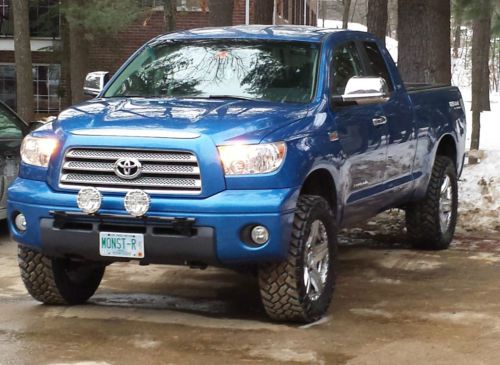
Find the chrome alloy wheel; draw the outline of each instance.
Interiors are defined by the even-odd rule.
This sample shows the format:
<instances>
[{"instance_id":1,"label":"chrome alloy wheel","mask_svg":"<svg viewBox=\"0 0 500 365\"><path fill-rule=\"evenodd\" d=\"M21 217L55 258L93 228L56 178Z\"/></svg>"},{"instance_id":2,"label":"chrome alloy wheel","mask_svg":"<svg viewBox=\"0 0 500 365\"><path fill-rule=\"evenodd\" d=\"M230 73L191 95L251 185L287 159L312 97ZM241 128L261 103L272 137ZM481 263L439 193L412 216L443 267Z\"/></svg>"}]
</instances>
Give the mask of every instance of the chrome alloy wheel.
<instances>
[{"instance_id":1,"label":"chrome alloy wheel","mask_svg":"<svg viewBox=\"0 0 500 365\"><path fill-rule=\"evenodd\" d=\"M312 301L316 300L320 297L324 290L329 272L329 242L326 228L323 222L319 220L315 220L311 225L311 228L305 245L304 262L304 282L306 290L306 294Z\"/></svg>"},{"instance_id":2,"label":"chrome alloy wheel","mask_svg":"<svg viewBox=\"0 0 500 365\"><path fill-rule=\"evenodd\" d=\"M441 186L440 192L439 209L440 222L441 232L444 233L449 229L452 214L453 194L453 190L450 177L446 175Z\"/></svg>"}]
</instances>

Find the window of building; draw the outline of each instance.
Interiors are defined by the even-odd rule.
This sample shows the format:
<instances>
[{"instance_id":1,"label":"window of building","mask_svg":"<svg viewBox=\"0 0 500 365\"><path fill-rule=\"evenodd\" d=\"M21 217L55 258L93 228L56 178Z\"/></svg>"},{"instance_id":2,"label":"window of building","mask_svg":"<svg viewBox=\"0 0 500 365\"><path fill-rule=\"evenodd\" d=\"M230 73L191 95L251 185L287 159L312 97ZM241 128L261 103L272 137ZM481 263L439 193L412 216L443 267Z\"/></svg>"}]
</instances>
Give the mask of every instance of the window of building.
<instances>
[{"instance_id":1,"label":"window of building","mask_svg":"<svg viewBox=\"0 0 500 365\"><path fill-rule=\"evenodd\" d=\"M33 81L35 104L35 112L41 114L53 114L59 112L60 108L60 99L58 93L60 78L60 65L33 65ZM15 68L14 64L0 64L0 99L12 108L16 109L16 91Z\"/></svg>"},{"instance_id":2,"label":"window of building","mask_svg":"<svg viewBox=\"0 0 500 365\"><path fill-rule=\"evenodd\" d=\"M164 3L164 0L141 0L142 7L146 8L150 8L163 7Z\"/></svg>"},{"instance_id":3,"label":"window of building","mask_svg":"<svg viewBox=\"0 0 500 365\"><path fill-rule=\"evenodd\" d=\"M199 0L177 0L177 10L180 11L200 11L202 10L201 5L202 2ZM209 2L204 2L207 3Z\"/></svg>"},{"instance_id":4,"label":"window of building","mask_svg":"<svg viewBox=\"0 0 500 365\"><path fill-rule=\"evenodd\" d=\"M180 11L200 11L202 10L201 5L202 1L200 0L176 0L177 4L177 10ZM164 1L165 0L141 0L142 4L143 7L152 8L163 7Z\"/></svg>"},{"instance_id":5,"label":"window of building","mask_svg":"<svg viewBox=\"0 0 500 365\"><path fill-rule=\"evenodd\" d=\"M4 65L0 65L0 99L12 108L15 109L16 105L16 88L15 65Z\"/></svg>"},{"instance_id":6,"label":"window of building","mask_svg":"<svg viewBox=\"0 0 500 365\"><path fill-rule=\"evenodd\" d=\"M56 113L60 110L60 99L58 95L60 76L60 65L35 65L33 68L33 84L35 100L35 109L37 113L51 114Z\"/></svg>"},{"instance_id":7,"label":"window of building","mask_svg":"<svg viewBox=\"0 0 500 365\"><path fill-rule=\"evenodd\" d=\"M54 38L59 37L59 25L60 21L59 8L59 0L32 0L30 2L29 19L31 37ZM13 35L13 18L12 13L11 0L0 0L0 35L10 37Z\"/></svg>"}]
</instances>

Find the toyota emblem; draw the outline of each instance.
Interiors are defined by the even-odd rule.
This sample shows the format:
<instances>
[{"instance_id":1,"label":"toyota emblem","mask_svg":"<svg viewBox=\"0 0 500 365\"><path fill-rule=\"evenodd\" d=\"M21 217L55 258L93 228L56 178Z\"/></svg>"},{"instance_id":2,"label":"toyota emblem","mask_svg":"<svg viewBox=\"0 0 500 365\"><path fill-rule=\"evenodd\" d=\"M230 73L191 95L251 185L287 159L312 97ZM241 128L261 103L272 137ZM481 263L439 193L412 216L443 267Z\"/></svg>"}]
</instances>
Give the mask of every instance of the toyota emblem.
<instances>
[{"instance_id":1,"label":"toyota emblem","mask_svg":"<svg viewBox=\"0 0 500 365\"><path fill-rule=\"evenodd\" d=\"M119 177L123 179L131 180L137 178L141 174L142 170L142 166L139 160L132 158L121 158L115 162L114 169L115 174Z\"/></svg>"}]
</instances>

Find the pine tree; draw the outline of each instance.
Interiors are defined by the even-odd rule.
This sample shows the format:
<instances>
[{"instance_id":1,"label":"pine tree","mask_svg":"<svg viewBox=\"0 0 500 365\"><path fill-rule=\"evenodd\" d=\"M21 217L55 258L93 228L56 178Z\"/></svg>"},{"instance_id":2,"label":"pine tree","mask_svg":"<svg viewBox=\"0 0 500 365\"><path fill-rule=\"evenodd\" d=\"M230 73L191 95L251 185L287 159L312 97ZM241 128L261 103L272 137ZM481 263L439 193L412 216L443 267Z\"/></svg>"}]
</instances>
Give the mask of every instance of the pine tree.
<instances>
[{"instance_id":1,"label":"pine tree","mask_svg":"<svg viewBox=\"0 0 500 365\"><path fill-rule=\"evenodd\" d=\"M344 9L343 14L343 29L347 29L348 27L350 11L351 4L351 0L343 0Z\"/></svg>"},{"instance_id":2,"label":"pine tree","mask_svg":"<svg viewBox=\"0 0 500 365\"><path fill-rule=\"evenodd\" d=\"M209 26L217 27L222 26L229 26L233 24L233 18L234 0L209 0L208 4L209 8L208 18Z\"/></svg>"},{"instance_id":3,"label":"pine tree","mask_svg":"<svg viewBox=\"0 0 500 365\"><path fill-rule=\"evenodd\" d=\"M88 48L93 40L103 36L111 37L137 19L141 14L141 9L137 0L63 0L61 3L61 14L68 27L68 31L61 36L67 36L69 40L63 40L63 46L67 41L69 52L69 59L62 63L63 67L69 64L69 71L63 69L62 72L65 76L69 74L70 82L68 86L71 91L72 104L84 100L83 89L83 82L88 71Z\"/></svg>"},{"instance_id":4,"label":"pine tree","mask_svg":"<svg viewBox=\"0 0 500 365\"><path fill-rule=\"evenodd\" d=\"M415 83L427 83L448 85L451 83L450 26L451 9L449 0L399 0L398 7L398 32L399 48L398 53L399 57L398 62L399 69L405 81Z\"/></svg>"},{"instance_id":5,"label":"pine tree","mask_svg":"<svg viewBox=\"0 0 500 365\"><path fill-rule=\"evenodd\" d=\"M12 4L14 23L14 40L15 54L16 76L17 112L26 121L34 121L34 100L32 70L32 61L30 39L29 16L29 5L27 0L12 0Z\"/></svg>"},{"instance_id":6,"label":"pine tree","mask_svg":"<svg viewBox=\"0 0 500 365\"><path fill-rule=\"evenodd\" d=\"M177 1L175 0L164 0L164 17L165 31L167 32L171 32L175 30L176 28L176 19L177 5Z\"/></svg>"},{"instance_id":7,"label":"pine tree","mask_svg":"<svg viewBox=\"0 0 500 365\"><path fill-rule=\"evenodd\" d=\"M471 145L470 150L479 150L480 144L480 124L481 112L490 110L489 89L489 58L491 31L492 5L491 0L474 0L474 10L472 48L472 115L473 117L472 124ZM471 156L469 163L477 163L477 159Z\"/></svg>"},{"instance_id":8,"label":"pine tree","mask_svg":"<svg viewBox=\"0 0 500 365\"><path fill-rule=\"evenodd\" d=\"M256 24L272 24L273 20L273 5L274 7L273 1L265 0L254 0L254 20Z\"/></svg>"},{"instance_id":9,"label":"pine tree","mask_svg":"<svg viewBox=\"0 0 500 365\"><path fill-rule=\"evenodd\" d=\"M388 0L368 0L367 27L368 32L375 34L385 45L385 38L387 33L388 13Z\"/></svg>"}]
</instances>

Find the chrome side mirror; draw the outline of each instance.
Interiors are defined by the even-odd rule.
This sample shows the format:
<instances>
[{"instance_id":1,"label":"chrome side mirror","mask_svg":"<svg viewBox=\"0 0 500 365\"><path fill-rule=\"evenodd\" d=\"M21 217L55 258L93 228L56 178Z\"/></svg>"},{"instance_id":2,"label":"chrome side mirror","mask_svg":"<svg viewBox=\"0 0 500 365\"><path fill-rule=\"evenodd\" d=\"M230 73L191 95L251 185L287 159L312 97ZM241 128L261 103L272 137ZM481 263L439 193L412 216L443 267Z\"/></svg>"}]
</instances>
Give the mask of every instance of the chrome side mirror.
<instances>
[{"instance_id":1,"label":"chrome side mirror","mask_svg":"<svg viewBox=\"0 0 500 365\"><path fill-rule=\"evenodd\" d=\"M95 96L99 95L110 78L109 72L105 71L99 71L95 72L92 72L87 75L85 79L83 89L85 94L91 96Z\"/></svg>"},{"instance_id":2,"label":"chrome side mirror","mask_svg":"<svg viewBox=\"0 0 500 365\"><path fill-rule=\"evenodd\" d=\"M386 80L380 77L374 77L356 76L349 79L345 88L344 94L341 96L334 96L334 101L338 104L358 104L358 105L379 103L387 101L389 97L389 90Z\"/></svg>"}]
</instances>

